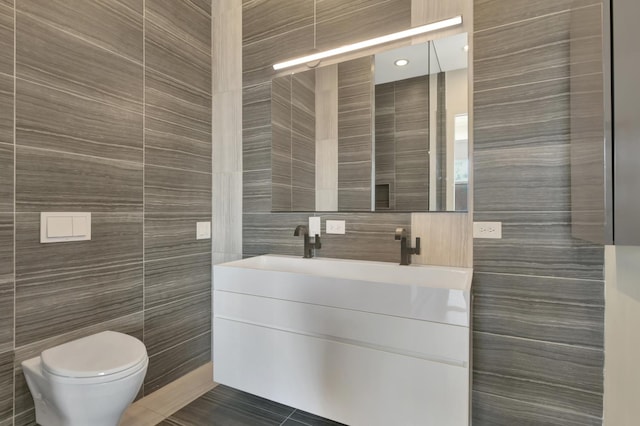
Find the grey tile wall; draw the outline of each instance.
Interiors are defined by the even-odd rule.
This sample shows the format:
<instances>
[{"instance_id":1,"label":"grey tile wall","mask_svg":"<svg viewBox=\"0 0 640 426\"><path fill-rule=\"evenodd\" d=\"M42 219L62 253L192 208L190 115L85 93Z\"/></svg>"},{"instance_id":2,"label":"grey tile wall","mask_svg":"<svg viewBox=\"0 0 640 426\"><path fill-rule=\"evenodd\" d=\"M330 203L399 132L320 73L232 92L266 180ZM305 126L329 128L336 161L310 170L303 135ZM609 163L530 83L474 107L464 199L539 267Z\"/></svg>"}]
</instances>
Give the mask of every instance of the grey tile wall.
<instances>
[{"instance_id":1,"label":"grey tile wall","mask_svg":"<svg viewBox=\"0 0 640 426\"><path fill-rule=\"evenodd\" d=\"M579 82L569 71L574 64L582 63L592 70L602 66L598 44L586 45L601 37L601 26L595 24L601 16L601 2L474 0L474 221L502 221L504 237L500 240L474 240L474 266L475 270L473 412L474 425L536 424L555 425L602 425L604 292L603 273L604 251L601 246L572 237L570 146L572 110L571 103L579 100L570 91ZM572 17L577 9L596 20L581 19L579 32L572 25ZM571 50L575 38L580 40L580 49ZM597 97L585 102L597 102Z\"/></svg>"},{"instance_id":2,"label":"grey tile wall","mask_svg":"<svg viewBox=\"0 0 640 426\"><path fill-rule=\"evenodd\" d=\"M211 221L212 119L211 1L123 0L88 2L81 0L15 1L1 0L0 5L0 425L35 425L32 400L19 364L47 348L89 334L108 329L125 332L144 340L152 359L144 390L151 391L210 360L210 330L211 240L195 240L195 221ZM92 211L92 241L46 245L39 242L40 211Z\"/></svg>"},{"instance_id":3,"label":"grey tile wall","mask_svg":"<svg viewBox=\"0 0 640 426\"><path fill-rule=\"evenodd\" d=\"M14 319L14 294L15 288L13 243L14 239L14 88L15 81L14 74L14 14L13 1L1 1L0 6L0 425L11 426L14 411L13 406Z\"/></svg>"},{"instance_id":4,"label":"grey tile wall","mask_svg":"<svg viewBox=\"0 0 640 426\"><path fill-rule=\"evenodd\" d=\"M376 97L375 108L375 158L376 184L386 183L390 184L390 210L409 211L413 210L424 211L429 210L429 122L430 118L429 107L429 76L422 76L375 86Z\"/></svg>"},{"instance_id":5,"label":"grey tile wall","mask_svg":"<svg viewBox=\"0 0 640 426\"><path fill-rule=\"evenodd\" d=\"M373 65L371 55L338 64L338 211L371 211L371 192L372 178L371 173L373 161L373 124L374 86L372 69Z\"/></svg>"},{"instance_id":6,"label":"grey tile wall","mask_svg":"<svg viewBox=\"0 0 640 426\"><path fill-rule=\"evenodd\" d=\"M145 0L145 103L146 119L144 199L145 211L145 278L152 278L149 287L145 281L145 305L144 310L145 340L150 356L150 365L145 382L145 392L150 392L211 359L210 343L205 347L201 336L211 334L211 299L210 284L211 240L195 240L195 222L210 221L212 213L212 127L212 81L211 2L176 2L168 0ZM191 271L197 261L202 262Z\"/></svg>"}]
</instances>

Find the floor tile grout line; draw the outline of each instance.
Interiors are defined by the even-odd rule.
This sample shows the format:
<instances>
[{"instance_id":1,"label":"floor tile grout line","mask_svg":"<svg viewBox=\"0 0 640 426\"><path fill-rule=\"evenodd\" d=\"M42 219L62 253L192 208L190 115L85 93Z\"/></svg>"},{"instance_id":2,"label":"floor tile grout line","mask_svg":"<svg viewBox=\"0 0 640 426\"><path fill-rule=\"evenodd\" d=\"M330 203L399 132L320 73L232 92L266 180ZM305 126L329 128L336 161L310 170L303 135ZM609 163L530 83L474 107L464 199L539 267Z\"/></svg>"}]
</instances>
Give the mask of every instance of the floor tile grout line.
<instances>
[{"instance_id":1,"label":"floor tile grout line","mask_svg":"<svg viewBox=\"0 0 640 426\"><path fill-rule=\"evenodd\" d=\"M295 407L292 412L280 423L280 426L283 426L286 422L286 421L290 419L296 411Z\"/></svg>"}]
</instances>

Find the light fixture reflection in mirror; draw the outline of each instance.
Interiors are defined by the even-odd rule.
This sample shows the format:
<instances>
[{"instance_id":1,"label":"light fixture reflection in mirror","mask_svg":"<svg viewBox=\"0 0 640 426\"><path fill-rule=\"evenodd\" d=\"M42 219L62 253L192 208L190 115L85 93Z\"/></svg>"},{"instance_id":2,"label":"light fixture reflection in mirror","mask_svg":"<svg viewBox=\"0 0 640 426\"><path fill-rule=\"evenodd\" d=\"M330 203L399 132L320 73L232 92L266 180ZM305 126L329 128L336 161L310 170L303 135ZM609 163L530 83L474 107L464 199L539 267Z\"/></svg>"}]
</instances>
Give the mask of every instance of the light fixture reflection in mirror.
<instances>
[{"instance_id":1,"label":"light fixture reflection in mirror","mask_svg":"<svg viewBox=\"0 0 640 426\"><path fill-rule=\"evenodd\" d=\"M463 33L434 41L381 52L375 55L274 78L272 82L272 170L272 211L467 211L468 159L468 115L467 34ZM400 59L407 60L403 67L395 63Z\"/></svg>"}]
</instances>

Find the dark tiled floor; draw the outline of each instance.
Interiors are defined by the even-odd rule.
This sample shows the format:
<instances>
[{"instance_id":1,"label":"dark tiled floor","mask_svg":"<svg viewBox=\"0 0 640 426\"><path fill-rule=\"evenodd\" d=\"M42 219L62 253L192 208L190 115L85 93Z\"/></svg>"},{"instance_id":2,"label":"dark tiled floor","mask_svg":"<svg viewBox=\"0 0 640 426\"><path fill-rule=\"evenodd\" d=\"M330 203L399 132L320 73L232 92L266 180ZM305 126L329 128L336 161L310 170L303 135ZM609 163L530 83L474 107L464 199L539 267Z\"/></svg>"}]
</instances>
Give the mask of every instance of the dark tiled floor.
<instances>
[{"instance_id":1,"label":"dark tiled floor","mask_svg":"<svg viewBox=\"0 0 640 426\"><path fill-rule=\"evenodd\" d=\"M159 426L341 426L341 424L280 404L221 385L219 385L162 422Z\"/></svg>"}]
</instances>

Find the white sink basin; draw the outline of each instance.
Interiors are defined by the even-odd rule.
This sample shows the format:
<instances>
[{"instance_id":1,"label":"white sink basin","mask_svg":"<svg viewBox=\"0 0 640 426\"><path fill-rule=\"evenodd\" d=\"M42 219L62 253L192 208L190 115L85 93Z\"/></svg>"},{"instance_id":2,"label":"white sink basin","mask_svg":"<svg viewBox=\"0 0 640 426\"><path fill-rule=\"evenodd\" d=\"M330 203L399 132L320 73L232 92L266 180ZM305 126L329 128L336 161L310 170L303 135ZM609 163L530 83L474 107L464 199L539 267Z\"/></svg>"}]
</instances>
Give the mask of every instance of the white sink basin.
<instances>
[{"instance_id":1,"label":"white sink basin","mask_svg":"<svg viewBox=\"0 0 640 426\"><path fill-rule=\"evenodd\" d=\"M214 290L224 291L354 310L468 327L470 323L472 269L418 265L402 266L392 263L321 258L305 259L300 257L273 255L264 255L214 266Z\"/></svg>"}]
</instances>

